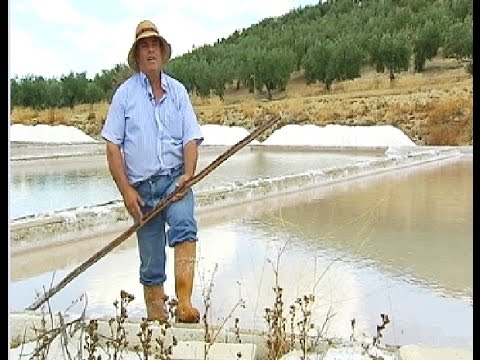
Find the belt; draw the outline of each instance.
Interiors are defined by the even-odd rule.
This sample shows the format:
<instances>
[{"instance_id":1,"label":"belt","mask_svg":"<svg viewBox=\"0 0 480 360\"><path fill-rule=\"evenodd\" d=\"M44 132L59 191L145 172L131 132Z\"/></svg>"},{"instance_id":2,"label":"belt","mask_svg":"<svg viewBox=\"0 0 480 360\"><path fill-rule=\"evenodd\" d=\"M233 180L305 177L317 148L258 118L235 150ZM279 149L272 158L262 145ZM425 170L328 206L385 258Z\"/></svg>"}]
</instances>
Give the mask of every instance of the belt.
<instances>
[{"instance_id":1,"label":"belt","mask_svg":"<svg viewBox=\"0 0 480 360\"><path fill-rule=\"evenodd\" d=\"M176 168L166 169L161 171L145 179L132 184L133 187L137 187L141 185L143 183L147 181L154 181L164 176L180 175L181 172L183 172L183 166L180 166Z\"/></svg>"}]
</instances>

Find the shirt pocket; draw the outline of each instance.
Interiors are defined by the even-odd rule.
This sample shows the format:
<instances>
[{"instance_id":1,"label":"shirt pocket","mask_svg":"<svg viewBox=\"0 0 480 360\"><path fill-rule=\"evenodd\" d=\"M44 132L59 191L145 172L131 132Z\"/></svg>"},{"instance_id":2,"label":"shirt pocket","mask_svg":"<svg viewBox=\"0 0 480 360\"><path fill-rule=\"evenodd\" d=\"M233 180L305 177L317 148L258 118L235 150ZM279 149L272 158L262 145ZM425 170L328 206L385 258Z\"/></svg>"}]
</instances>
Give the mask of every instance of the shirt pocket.
<instances>
[{"instance_id":1,"label":"shirt pocket","mask_svg":"<svg viewBox=\"0 0 480 360\"><path fill-rule=\"evenodd\" d=\"M148 108L136 107L132 106L126 110L125 115L125 132L131 136L137 136L140 134L145 132L150 133L153 131L152 127L155 126L154 123L153 115L148 113L146 110Z\"/></svg>"},{"instance_id":2,"label":"shirt pocket","mask_svg":"<svg viewBox=\"0 0 480 360\"><path fill-rule=\"evenodd\" d=\"M171 138L176 143L181 142L183 138L183 130L182 117L181 112L175 109L174 106L169 106L164 113L163 120L162 122L165 129L164 133L167 138Z\"/></svg>"}]
</instances>

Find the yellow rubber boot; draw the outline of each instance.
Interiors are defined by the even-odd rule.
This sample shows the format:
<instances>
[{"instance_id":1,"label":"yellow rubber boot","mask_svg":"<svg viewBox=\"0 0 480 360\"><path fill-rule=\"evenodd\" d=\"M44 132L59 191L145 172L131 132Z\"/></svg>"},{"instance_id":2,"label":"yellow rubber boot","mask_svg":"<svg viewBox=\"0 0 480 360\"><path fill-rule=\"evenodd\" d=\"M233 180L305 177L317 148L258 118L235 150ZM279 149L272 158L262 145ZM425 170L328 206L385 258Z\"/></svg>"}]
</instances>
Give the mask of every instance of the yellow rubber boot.
<instances>
[{"instance_id":1,"label":"yellow rubber boot","mask_svg":"<svg viewBox=\"0 0 480 360\"><path fill-rule=\"evenodd\" d=\"M146 306L147 312L147 320L157 320L161 322L167 322L168 316L165 306L165 302L166 298L164 291L163 285L155 285L147 286L143 285L144 293L144 298Z\"/></svg>"},{"instance_id":2,"label":"yellow rubber boot","mask_svg":"<svg viewBox=\"0 0 480 360\"><path fill-rule=\"evenodd\" d=\"M196 242L192 241L185 241L174 246L174 253L175 285L175 289L178 302L176 312L178 322L185 323L198 323L200 319L200 314L198 310L191 305L191 298L193 289L196 255Z\"/></svg>"}]
</instances>

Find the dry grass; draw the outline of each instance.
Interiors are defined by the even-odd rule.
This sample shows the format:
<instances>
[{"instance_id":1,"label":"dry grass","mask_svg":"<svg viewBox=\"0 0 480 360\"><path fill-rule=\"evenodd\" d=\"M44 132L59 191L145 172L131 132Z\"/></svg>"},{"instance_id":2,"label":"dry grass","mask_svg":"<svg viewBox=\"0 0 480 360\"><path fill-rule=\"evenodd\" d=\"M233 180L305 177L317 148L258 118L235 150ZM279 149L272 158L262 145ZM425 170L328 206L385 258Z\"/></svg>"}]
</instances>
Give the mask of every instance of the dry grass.
<instances>
[{"instance_id":1,"label":"dry grass","mask_svg":"<svg viewBox=\"0 0 480 360\"><path fill-rule=\"evenodd\" d=\"M430 145L463 145L471 139L473 132L473 99L466 99L458 97L453 97L446 101L432 101L427 110L427 126L431 129L427 140Z\"/></svg>"}]
</instances>

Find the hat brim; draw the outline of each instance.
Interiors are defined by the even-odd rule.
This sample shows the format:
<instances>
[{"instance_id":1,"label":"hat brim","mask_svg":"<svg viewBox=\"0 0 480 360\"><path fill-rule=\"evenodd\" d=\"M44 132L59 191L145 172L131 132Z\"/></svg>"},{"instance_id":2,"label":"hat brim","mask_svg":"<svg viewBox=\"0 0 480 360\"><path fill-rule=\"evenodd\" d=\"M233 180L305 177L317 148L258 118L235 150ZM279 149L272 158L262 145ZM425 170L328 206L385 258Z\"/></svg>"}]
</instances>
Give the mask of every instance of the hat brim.
<instances>
[{"instance_id":1,"label":"hat brim","mask_svg":"<svg viewBox=\"0 0 480 360\"><path fill-rule=\"evenodd\" d=\"M167 63L171 56L171 45L161 36L154 32L146 32L141 34L132 45L129 51L127 61L128 59L128 64L130 68L136 72L140 71L137 64L135 57L135 51L137 42L141 39L150 37L154 37L159 38L162 44L162 58L163 64Z\"/></svg>"}]
</instances>

